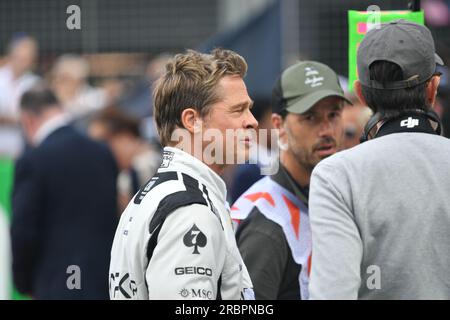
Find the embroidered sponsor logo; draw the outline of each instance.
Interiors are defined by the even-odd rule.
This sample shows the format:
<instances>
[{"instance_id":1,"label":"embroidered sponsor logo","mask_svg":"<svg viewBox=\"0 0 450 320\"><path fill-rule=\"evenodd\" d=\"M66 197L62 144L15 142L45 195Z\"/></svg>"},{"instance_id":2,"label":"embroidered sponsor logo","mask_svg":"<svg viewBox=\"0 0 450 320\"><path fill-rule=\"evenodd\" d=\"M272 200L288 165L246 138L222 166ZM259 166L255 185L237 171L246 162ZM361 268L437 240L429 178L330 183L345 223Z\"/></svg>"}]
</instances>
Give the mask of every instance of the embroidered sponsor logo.
<instances>
[{"instance_id":1,"label":"embroidered sponsor logo","mask_svg":"<svg viewBox=\"0 0 450 320\"><path fill-rule=\"evenodd\" d=\"M207 238L205 234L194 224L188 232L184 235L183 240L184 245L188 247L194 247L194 252L193 250L192 254L200 254L198 247L202 248L206 246L207 242Z\"/></svg>"},{"instance_id":2,"label":"embroidered sponsor logo","mask_svg":"<svg viewBox=\"0 0 450 320\"><path fill-rule=\"evenodd\" d=\"M137 289L136 282L130 278L129 272L120 276L120 273L111 273L110 275L109 288L111 294L112 292L112 297L115 298L116 294L120 293L124 298L129 299L133 296L137 295Z\"/></svg>"},{"instance_id":3,"label":"embroidered sponsor logo","mask_svg":"<svg viewBox=\"0 0 450 320\"><path fill-rule=\"evenodd\" d=\"M158 176L154 176L156 177L151 178L151 180L146 184L144 188L139 191L134 200L135 205L136 204L140 204L144 198L147 194L152 188L154 184L158 181L159 177Z\"/></svg>"},{"instance_id":4,"label":"embroidered sponsor logo","mask_svg":"<svg viewBox=\"0 0 450 320\"><path fill-rule=\"evenodd\" d=\"M182 298L187 298L189 295L190 294L188 290L184 288L179 292L180 296L184 297Z\"/></svg>"},{"instance_id":5,"label":"embroidered sponsor logo","mask_svg":"<svg viewBox=\"0 0 450 320\"><path fill-rule=\"evenodd\" d=\"M190 296L194 299L206 299L211 300L213 299L213 295L212 291L204 289L190 289L182 288L184 289L180 290L179 294L181 297L186 298Z\"/></svg>"},{"instance_id":6,"label":"embroidered sponsor logo","mask_svg":"<svg viewBox=\"0 0 450 320\"><path fill-rule=\"evenodd\" d=\"M196 274L201 275L212 276L212 269L204 267L189 266L187 267L178 267L174 269L175 275L189 275Z\"/></svg>"},{"instance_id":7,"label":"embroidered sponsor logo","mask_svg":"<svg viewBox=\"0 0 450 320\"><path fill-rule=\"evenodd\" d=\"M162 158L162 162L160 166L160 168L165 168L169 167L170 164L173 159L174 153L169 151L164 151L163 154Z\"/></svg>"},{"instance_id":8,"label":"embroidered sponsor logo","mask_svg":"<svg viewBox=\"0 0 450 320\"><path fill-rule=\"evenodd\" d=\"M199 298L212 300L213 298L213 296L212 291L204 289L191 289L191 294L193 298Z\"/></svg>"}]
</instances>

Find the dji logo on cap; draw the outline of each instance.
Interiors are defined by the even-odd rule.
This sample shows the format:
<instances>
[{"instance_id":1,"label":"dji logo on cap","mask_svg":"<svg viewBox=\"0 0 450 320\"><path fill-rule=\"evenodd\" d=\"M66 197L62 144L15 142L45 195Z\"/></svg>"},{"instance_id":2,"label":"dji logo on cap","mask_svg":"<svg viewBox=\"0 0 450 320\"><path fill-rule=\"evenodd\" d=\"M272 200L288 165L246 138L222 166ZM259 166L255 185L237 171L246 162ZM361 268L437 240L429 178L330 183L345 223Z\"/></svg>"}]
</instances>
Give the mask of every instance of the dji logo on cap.
<instances>
[{"instance_id":1,"label":"dji logo on cap","mask_svg":"<svg viewBox=\"0 0 450 320\"><path fill-rule=\"evenodd\" d=\"M410 118L401 121L400 125L401 127L414 128L414 127L419 125L419 120L417 119L413 119L412 117L408 117Z\"/></svg>"}]
</instances>

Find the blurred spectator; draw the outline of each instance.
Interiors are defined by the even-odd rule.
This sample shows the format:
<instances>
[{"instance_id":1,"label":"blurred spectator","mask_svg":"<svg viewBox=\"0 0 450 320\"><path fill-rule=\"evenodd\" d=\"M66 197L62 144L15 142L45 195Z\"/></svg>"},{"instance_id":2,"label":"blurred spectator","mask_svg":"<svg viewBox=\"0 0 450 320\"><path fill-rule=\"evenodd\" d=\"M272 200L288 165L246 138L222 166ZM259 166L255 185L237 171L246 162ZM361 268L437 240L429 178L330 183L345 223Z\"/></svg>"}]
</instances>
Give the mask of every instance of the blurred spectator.
<instances>
[{"instance_id":1,"label":"blurred spectator","mask_svg":"<svg viewBox=\"0 0 450 320\"><path fill-rule=\"evenodd\" d=\"M444 27L450 25L450 1L446 0L424 0L422 6L424 12L427 25L435 27Z\"/></svg>"},{"instance_id":2,"label":"blurred spectator","mask_svg":"<svg viewBox=\"0 0 450 320\"><path fill-rule=\"evenodd\" d=\"M51 73L51 86L66 112L73 118L80 127L84 129L86 124L86 118L96 111L103 108L108 103L107 95L105 90L93 87L88 84L87 80L89 76L90 70L88 62L82 56L70 54L66 54L58 58L53 67Z\"/></svg>"},{"instance_id":3,"label":"blurred spectator","mask_svg":"<svg viewBox=\"0 0 450 320\"><path fill-rule=\"evenodd\" d=\"M143 119L142 124L142 131L144 138L153 142L159 142L159 139L154 122L153 117L152 95L153 87L157 80L165 71L165 66L169 60L174 55L167 53L161 53L151 60L147 65L145 73L139 80L132 84L125 82L125 85L123 89L124 93L119 100L118 104L121 109L124 112L136 118Z\"/></svg>"},{"instance_id":4,"label":"blurred spectator","mask_svg":"<svg viewBox=\"0 0 450 320\"><path fill-rule=\"evenodd\" d=\"M170 53L161 53L149 62L146 69L145 75L133 85L128 87L125 91L126 92L121 98L119 103L122 109L127 113L135 117L140 118L151 116L153 114L152 109L152 87L158 78L164 73L166 64L172 56Z\"/></svg>"},{"instance_id":5,"label":"blurred spectator","mask_svg":"<svg viewBox=\"0 0 450 320\"><path fill-rule=\"evenodd\" d=\"M270 135L272 110L269 100L256 99L252 108L252 112L258 123L258 143L257 147L251 149L249 163L238 165L235 168L231 182L231 203L233 203L254 183L263 177L261 173L261 168L269 166L271 162L270 154L271 155ZM262 141L259 140L260 135L262 138L262 133L267 134L267 138Z\"/></svg>"},{"instance_id":6,"label":"blurred spectator","mask_svg":"<svg viewBox=\"0 0 450 320\"><path fill-rule=\"evenodd\" d=\"M350 95L349 99L354 105L347 104L343 109L342 114L343 132L344 136L342 142L342 149L348 149L359 144L362 133L363 133L364 127L371 116L372 112L367 106L363 105L355 95Z\"/></svg>"},{"instance_id":7,"label":"blurred spectator","mask_svg":"<svg viewBox=\"0 0 450 320\"><path fill-rule=\"evenodd\" d=\"M38 50L37 42L32 37L22 35L13 39L9 45L7 51L6 64L0 68L0 155L6 155L10 157L16 157L20 152L23 146L22 138L18 124L19 113L19 109L18 105L21 95L27 90L37 83L40 78L31 72L37 58Z\"/></svg>"},{"instance_id":8,"label":"blurred spectator","mask_svg":"<svg viewBox=\"0 0 450 320\"><path fill-rule=\"evenodd\" d=\"M450 71L448 67L443 67L438 71L442 72L440 84L438 91L436 102L435 107L434 105L434 110L438 113L442 120L443 129L443 133L445 137L450 138Z\"/></svg>"},{"instance_id":9,"label":"blurred spectator","mask_svg":"<svg viewBox=\"0 0 450 320\"><path fill-rule=\"evenodd\" d=\"M19 292L28 294L37 299L108 299L108 284L107 279L110 251L117 221L117 203L116 190L117 168L112 155L106 146L93 141L78 132L68 125L62 109L52 91L44 86L32 89L24 94L21 101L21 121L27 138L32 145L17 162L13 189L11 238L13 258L13 272L14 282ZM69 279L72 265L81 273L73 274L79 281Z\"/></svg>"},{"instance_id":10,"label":"blurred spectator","mask_svg":"<svg viewBox=\"0 0 450 320\"><path fill-rule=\"evenodd\" d=\"M114 107L108 107L95 116L91 122L89 128L89 134L95 139L105 141L110 147L116 159L120 172L118 179L119 212L123 212L126 206L133 196L139 189L143 185L153 176L159 166L161 161L160 152L141 138L138 121L126 115Z\"/></svg>"}]
</instances>

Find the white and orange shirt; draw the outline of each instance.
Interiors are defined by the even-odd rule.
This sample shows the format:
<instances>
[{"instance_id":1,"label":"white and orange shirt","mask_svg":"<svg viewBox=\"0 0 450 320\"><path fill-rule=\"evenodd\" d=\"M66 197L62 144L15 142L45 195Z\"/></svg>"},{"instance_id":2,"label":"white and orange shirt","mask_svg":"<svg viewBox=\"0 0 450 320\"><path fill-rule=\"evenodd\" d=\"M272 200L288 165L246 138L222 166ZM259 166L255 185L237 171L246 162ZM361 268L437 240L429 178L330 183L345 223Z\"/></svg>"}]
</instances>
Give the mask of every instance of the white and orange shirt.
<instances>
[{"instance_id":1,"label":"white and orange shirt","mask_svg":"<svg viewBox=\"0 0 450 320\"><path fill-rule=\"evenodd\" d=\"M231 208L231 216L236 230L241 222L247 218L254 207L257 207L260 212L268 219L281 226L295 262L302 266L301 271L299 275L300 295L302 299L308 299L308 292L309 274L311 259L311 232L307 206L291 192L267 176L257 182L242 195L234 204Z\"/></svg>"}]
</instances>

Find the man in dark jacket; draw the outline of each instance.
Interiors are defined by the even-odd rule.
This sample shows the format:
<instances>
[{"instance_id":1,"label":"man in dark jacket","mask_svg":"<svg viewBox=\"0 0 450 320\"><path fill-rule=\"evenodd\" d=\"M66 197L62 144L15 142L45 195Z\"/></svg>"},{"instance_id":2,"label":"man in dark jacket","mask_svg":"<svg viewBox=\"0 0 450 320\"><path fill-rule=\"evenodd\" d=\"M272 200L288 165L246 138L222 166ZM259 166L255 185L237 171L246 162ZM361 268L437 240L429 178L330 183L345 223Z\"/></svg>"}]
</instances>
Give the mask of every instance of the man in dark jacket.
<instances>
[{"instance_id":1,"label":"man in dark jacket","mask_svg":"<svg viewBox=\"0 0 450 320\"><path fill-rule=\"evenodd\" d=\"M14 282L19 291L37 299L108 299L108 286L107 279L110 251L117 220L116 180L117 172L115 161L106 146L100 145L79 133L70 126L54 94L46 87L36 87L24 94L21 101L21 120L25 134L32 147L27 150L17 162L16 168L12 203L13 211L11 232Z\"/></svg>"}]
</instances>

